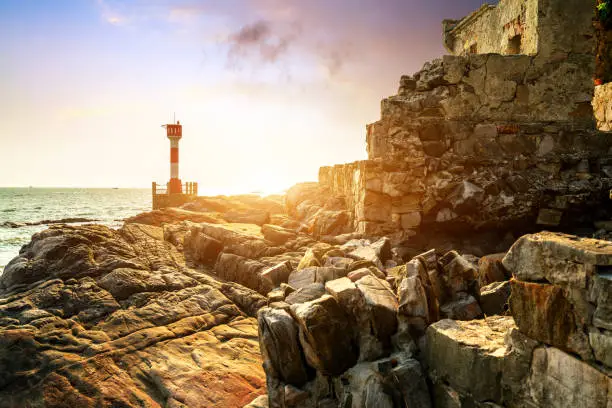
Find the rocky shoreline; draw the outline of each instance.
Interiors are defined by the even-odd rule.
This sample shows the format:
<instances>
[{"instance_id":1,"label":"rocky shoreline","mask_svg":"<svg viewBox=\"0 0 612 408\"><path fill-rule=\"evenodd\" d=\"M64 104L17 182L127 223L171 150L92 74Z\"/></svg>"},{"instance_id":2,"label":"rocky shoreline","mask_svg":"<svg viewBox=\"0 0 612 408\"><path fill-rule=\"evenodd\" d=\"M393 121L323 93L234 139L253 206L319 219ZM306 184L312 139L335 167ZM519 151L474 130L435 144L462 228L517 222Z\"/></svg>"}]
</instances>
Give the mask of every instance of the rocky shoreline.
<instances>
[{"instance_id":1,"label":"rocky shoreline","mask_svg":"<svg viewBox=\"0 0 612 408\"><path fill-rule=\"evenodd\" d=\"M164 209L138 215L116 231L100 225L55 225L33 237L0 276L0 407L32 406L266 407L420 407L509 406L558 407L582 403L607 408L612 388L612 310L609 269L612 265L612 242L546 232L521 237L508 252L480 257L458 252L430 250L406 260L406 252L388 237L376 238L353 233L331 235L335 223L321 222L319 240L312 236L312 226L292 218L291 196L299 195L307 202L312 185L297 185L287 195L287 211L277 199L258 199L253 204L230 198L201 198L187 209ZM230 223L225 220L241 212L263 223ZM210 202L225 203L212 209Z\"/></svg>"},{"instance_id":2,"label":"rocky shoreline","mask_svg":"<svg viewBox=\"0 0 612 408\"><path fill-rule=\"evenodd\" d=\"M382 100L381 119L367 127L368 160L320 168L319 182L297 184L283 196L199 197L183 206L147 212L128 219L118 231L99 225L54 225L32 237L0 275L0 407L121 407L380 408L612 407L612 208L609 203L612 180L612 137L596 129L594 115L605 122L608 101L593 101L594 89L596 35L593 25L593 6L576 0L539 2L539 15L545 22L536 55L469 54L449 56L426 63L421 71L401 78L397 94Z\"/></svg>"}]
</instances>

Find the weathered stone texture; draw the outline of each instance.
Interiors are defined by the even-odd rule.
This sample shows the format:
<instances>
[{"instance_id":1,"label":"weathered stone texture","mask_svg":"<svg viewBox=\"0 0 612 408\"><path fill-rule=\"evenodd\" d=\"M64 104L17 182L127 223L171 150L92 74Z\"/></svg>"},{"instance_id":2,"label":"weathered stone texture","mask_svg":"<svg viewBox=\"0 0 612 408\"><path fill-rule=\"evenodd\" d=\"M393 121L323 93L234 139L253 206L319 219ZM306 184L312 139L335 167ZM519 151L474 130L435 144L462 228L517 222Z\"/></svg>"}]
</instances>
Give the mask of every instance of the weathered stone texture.
<instances>
[{"instance_id":1,"label":"weathered stone texture","mask_svg":"<svg viewBox=\"0 0 612 408\"><path fill-rule=\"evenodd\" d=\"M515 243L503 260L504 266L513 273L515 279L511 281L512 293L510 300L510 308L520 330L529 336L539 341L577 354L586 361L596 361L610 367L610 347L612 343L612 336L610 332L611 289L609 269L612 263L612 242L585 238L556 233L543 232L536 234L524 236Z\"/></svg>"},{"instance_id":2,"label":"weathered stone texture","mask_svg":"<svg viewBox=\"0 0 612 408\"><path fill-rule=\"evenodd\" d=\"M448 56L428 63L412 77L402 77L398 94L382 100L381 119L367 127L367 145L369 160L321 168L319 174L319 186L333 196L342 197L352 228L361 234L376 235L394 234L394 239L404 240L416 235L428 237L444 230L448 237L475 230L522 230L536 223L547 226L569 226L594 222L595 211L603 197L612 186L612 164L608 156L612 140L595 130L590 102L592 98L594 57L587 53L568 53L578 38L572 35L572 40L559 37L557 46L566 51L545 62L540 56L469 55L464 57Z\"/></svg>"}]
</instances>

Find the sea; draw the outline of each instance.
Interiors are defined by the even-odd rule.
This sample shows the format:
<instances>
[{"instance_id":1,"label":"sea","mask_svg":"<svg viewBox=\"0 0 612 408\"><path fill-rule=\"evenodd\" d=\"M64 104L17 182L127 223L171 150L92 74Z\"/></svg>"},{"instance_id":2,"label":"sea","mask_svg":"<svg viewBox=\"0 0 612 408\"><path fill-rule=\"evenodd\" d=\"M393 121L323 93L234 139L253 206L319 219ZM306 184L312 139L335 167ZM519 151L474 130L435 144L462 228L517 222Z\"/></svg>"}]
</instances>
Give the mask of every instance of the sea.
<instances>
[{"instance_id":1,"label":"sea","mask_svg":"<svg viewBox=\"0 0 612 408\"><path fill-rule=\"evenodd\" d=\"M123 219L151 209L151 189L71 188L0 188L0 274L11 259L18 255L20 248L29 242L32 235L47 228L54 223L64 222L76 225L93 222L115 228L119 228L123 223Z\"/></svg>"}]
</instances>

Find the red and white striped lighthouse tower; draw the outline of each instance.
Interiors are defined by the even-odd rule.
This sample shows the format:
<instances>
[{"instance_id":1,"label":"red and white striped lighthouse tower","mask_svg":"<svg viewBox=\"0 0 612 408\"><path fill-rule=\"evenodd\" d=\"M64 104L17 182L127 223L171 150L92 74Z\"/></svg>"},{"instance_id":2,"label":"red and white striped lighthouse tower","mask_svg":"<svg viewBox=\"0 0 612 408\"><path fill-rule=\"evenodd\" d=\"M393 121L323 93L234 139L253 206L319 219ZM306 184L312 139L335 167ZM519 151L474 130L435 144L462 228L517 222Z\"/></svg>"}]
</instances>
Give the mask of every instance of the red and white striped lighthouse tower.
<instances>
[{"instance_id":1,"label":"red and white striped lighthouse tower","mask_svg":"<svg viewBox=\"0 0 612 408\"><path fill-rule=\"evenodd\" d=\"M195 182L187 182L183 185L179 177L179 142L182 137L182 125L177 120L176 123L170 124L162 125L166 130L167 136L170 141L170 179L165 188L162 187L158 189L158 184L152 181L152 205L154 210L169 207L178 207L196 198L198 191L198 184Z\"/></svg>"},{"instance_id":2,"label":"red and white striped lighthouse tower","mask_svg":"<svg viewBox=\"0 0 612 408\"><path fill-rule=\"evenodd\" d=\"M166 128L167 136L170 141L170 180L168 186L168 193L173 194L182 194L182 184L179 178L179 142L182 137L182 126L178 120L175 124L168 124L161 126Z\"/></svg>"}]
</instances>

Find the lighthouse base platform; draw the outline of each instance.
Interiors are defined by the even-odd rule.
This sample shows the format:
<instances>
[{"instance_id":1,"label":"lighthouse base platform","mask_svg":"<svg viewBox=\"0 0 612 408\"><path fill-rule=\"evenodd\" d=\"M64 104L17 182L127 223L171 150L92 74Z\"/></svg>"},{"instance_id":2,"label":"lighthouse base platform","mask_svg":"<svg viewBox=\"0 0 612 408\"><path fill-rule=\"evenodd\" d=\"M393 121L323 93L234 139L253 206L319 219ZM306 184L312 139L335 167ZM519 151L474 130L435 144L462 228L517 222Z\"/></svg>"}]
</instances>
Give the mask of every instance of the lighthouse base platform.
<instances>
[{"instance_id":1,"label":"lighthouse base platform","mask_svg":"<svg viewBox=\"0 0 612 408\"><path fill-rule=\"evenodd\" d=\"M180 193L173 193L169 192L168 185L159 185L153 181L152 186L152 206L153 210L170 207L179 207L191 201L197 197L197 183L192 182L184 183L181 187Z\"/></svg>"}]
</instances>

